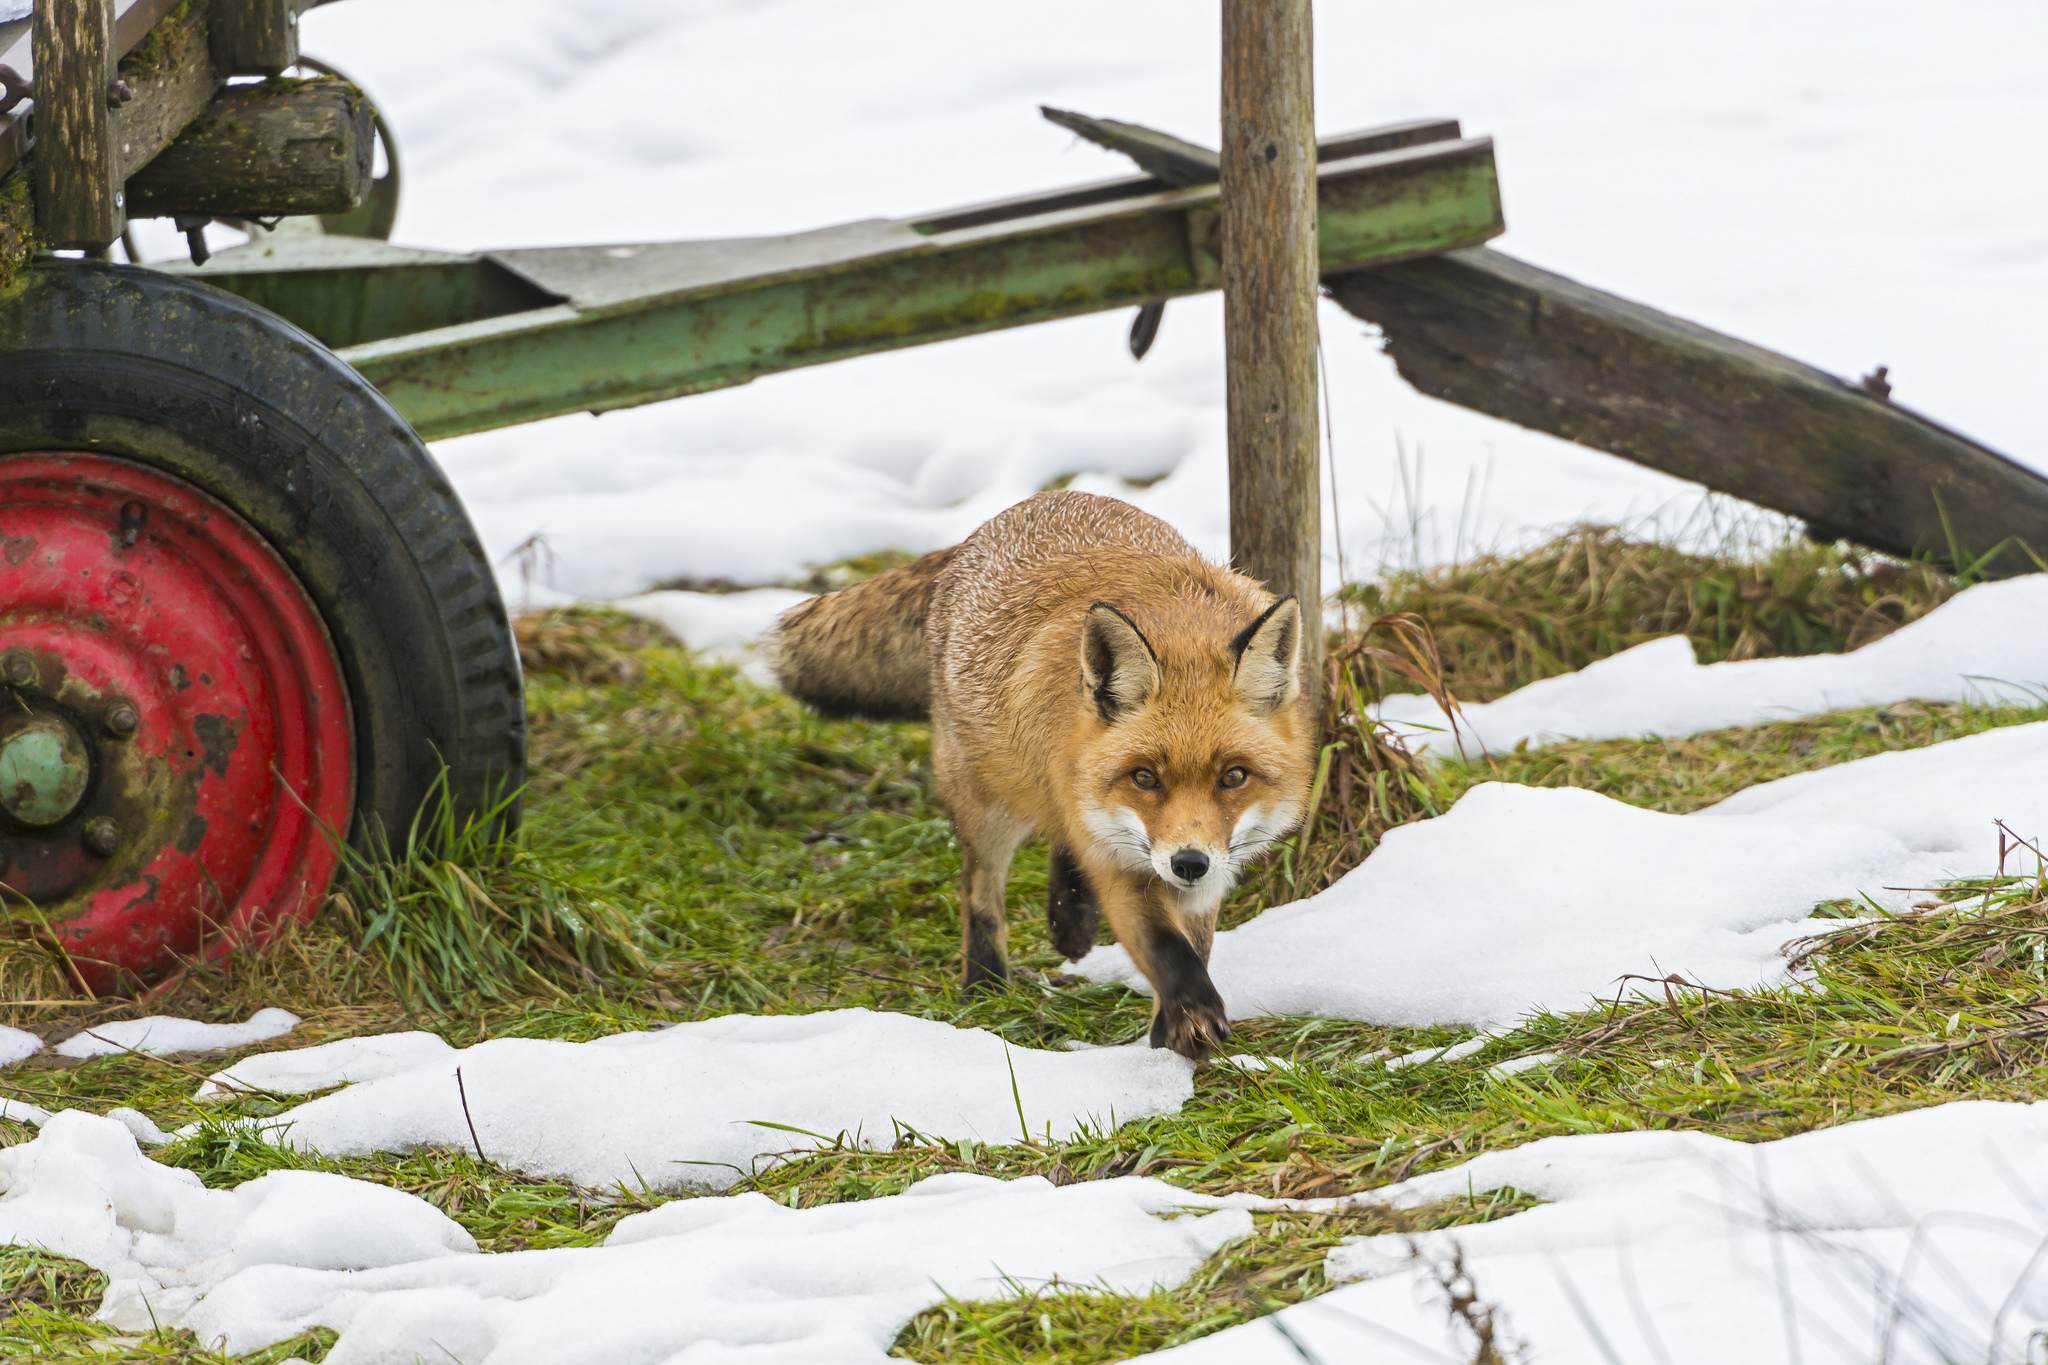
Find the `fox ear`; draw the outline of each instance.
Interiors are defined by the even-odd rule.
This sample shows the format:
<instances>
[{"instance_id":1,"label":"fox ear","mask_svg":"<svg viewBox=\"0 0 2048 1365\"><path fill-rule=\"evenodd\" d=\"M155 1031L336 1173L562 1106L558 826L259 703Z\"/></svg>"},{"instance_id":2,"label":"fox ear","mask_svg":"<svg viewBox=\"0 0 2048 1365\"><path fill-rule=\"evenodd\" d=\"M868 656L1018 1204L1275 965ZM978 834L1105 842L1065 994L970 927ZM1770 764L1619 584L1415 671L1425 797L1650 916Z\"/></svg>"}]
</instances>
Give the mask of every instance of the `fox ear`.
<instances>
[{"instance_id":1,"label":"fox ear","mask_svg":"<svg viewBox=\"0 0 2048 1365\"><path fill-rule=\"evenodd\" d=\"M1150 699L1160 684L1160 669L1153 649L1134 623L1112 606L1097 601L1087 614L1081 641L1080 658L1083 689L1105 724L1113 724Z\"/></svg>"},{"instance_id":2,"label":"fox ear","mask_svg":"<svg viewBox=\"0 0 2048 1365\"><path fill-rule=\"evenodd\" d=\"M1294 702L1300 694L1299 665L1301 627L1298 600L1292 595L1279 599L1230 643L1236 659L1232 685L1239 699L1258 714L1270 714Z\"/></svg>"}]
</instances>

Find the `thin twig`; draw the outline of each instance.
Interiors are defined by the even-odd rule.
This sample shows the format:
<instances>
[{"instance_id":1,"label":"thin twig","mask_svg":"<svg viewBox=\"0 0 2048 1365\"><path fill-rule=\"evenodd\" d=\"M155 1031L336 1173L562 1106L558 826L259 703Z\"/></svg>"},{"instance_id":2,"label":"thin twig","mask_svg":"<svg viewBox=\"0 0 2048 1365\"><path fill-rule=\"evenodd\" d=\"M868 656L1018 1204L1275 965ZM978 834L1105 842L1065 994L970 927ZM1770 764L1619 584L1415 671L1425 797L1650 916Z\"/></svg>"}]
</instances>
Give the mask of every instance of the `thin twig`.
<instances>
[{"instance_id":1,"label":"thin twig","mask_svg":"<svg viewBox=\"0 0 2048 1365\"><path fill-rule=\"evenodd\" d=\"M458 1091L465 1120L479 1161L487 1161L480 1144L470 1111L466 1096L466 1088L463 1081L461 1069L458 1065L454 1073L458 1084Z\"/></svg>"},{"instance_id":2,"label":"thin twig","mask_svg":"<svg viewBox=\"0 0 2048 1365\"><path fill-rule=\"evenodd\" d=\"M841 969L865 976L894 983L918 990L930 990L930 986L881 973L870 971L849 965L845 965Z\"/></svg>"}]
</instances>

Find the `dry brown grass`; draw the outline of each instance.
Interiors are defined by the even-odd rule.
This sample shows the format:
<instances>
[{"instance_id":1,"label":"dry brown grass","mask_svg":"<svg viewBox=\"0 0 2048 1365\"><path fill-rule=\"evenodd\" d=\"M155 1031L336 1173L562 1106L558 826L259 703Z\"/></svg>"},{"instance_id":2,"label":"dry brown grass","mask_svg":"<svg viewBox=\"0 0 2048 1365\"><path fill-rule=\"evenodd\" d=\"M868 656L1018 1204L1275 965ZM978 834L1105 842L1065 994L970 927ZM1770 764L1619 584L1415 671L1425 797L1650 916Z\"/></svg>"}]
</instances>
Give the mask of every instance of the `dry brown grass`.
<instances>
[{"instance_id":1,"label":"dry brown grass","mask_svg":"<svg viewBox=\"0 0 2048 1365\"><path fill-rule=\"evenodd\" d=\"M1428 625L1441 651L1445 680L1462 701L1489 701L1527 683L1568 672L1661 635L1686 634L1702 662L1849 651L1924 615L1960 589L1960 582L1932 565L1903 563L1840 545L1823 546L1792 538L1761 553L1730 558L1688 552L1608 526L1585 525L1513 557L1485 553L1451 566L1394 573L1380 583L1349 586L1341 596L1372 617L1408 611Z\"/></svg>"},{"instance_id":2,"label":"dry brown grass","mask_svg":"<svg viewBox=\"0 0 2048 1365\"><path fill-rule=\"evenodd\" d=\"M527 611L514 616L512 624L523 670L528 674L551 674L588 684L635 685L643 676L644 666L633 652L652 647L679 648L679 642L659 624L617 613L574 608Z\"/></svg>"},{"instance_id":3,"label":"dry brown grass","mask_svg":"<svg viewBox=\"0 0 2048 1365\"><path fill-rule=\"evenodd\" d=\"M85 1028L120 1019L165 1014L217 1022L238 1021L262 1008L283 1002L306 1020L305 1029L317 1033L369 1032L402 1019L407 1012L382 973L357 970L362 952L343 924L329 913L310 923L286 921L261 944L248 946L213 962L196 962L150 994L136 999L109 997L89 998L67 987L61 958L32 942L0 945L0 1023L29 1030L54 1042Z\"/></svg>"}]
</instances>

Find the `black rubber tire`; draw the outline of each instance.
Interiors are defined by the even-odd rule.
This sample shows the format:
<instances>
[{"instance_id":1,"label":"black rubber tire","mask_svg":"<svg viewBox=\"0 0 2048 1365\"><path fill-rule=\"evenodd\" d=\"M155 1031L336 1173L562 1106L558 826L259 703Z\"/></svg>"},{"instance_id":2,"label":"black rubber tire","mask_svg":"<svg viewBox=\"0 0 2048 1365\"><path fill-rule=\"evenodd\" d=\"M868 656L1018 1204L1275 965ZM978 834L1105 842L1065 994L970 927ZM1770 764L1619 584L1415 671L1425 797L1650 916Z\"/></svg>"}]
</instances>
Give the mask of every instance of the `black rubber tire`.
<instances>
[{"instance_id":1,"label":"black rubber tire","mask_svg":"<svg viewBox=\"0 0 2048 1365\"><path fill-rule=\"evenodd\" d=\"M327 623L352 699L356 760L352 843L367 854L403 845L417 815L434 793L444 764L458 819L516 796L525 778L525 716L517 651L489 560L454 490L419 438L384 398L345 363L290 323L238 297L180 276L140 268L44 258L0 291L0 452L83 450L123 456L185 479L232 507L264 536L292 568ZM516 800L503 818L517 824Z\"/></svg>"}]
</instances>

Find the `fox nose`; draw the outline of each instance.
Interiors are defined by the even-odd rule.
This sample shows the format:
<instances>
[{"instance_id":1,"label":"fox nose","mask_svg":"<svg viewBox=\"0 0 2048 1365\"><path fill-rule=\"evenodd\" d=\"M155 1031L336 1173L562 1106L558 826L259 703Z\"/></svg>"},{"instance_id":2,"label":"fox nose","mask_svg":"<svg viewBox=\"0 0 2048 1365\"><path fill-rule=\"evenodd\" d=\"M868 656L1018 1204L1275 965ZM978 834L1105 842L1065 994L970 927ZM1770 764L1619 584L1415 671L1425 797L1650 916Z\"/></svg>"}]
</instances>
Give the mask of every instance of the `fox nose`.
<instances>
[{"instance_id":1,"label":"fox nose","mask_svg":"<svg viewBox=\"0 0 2048 1365\"><path fill-rule=\"evenodd\" d=\"M1197 849L1185 848L1173 854L1168 863L1174 875L1186 882L1198 881L1207 873L1210 861L1207 855Z\"/></svg>"}]
</instances>

